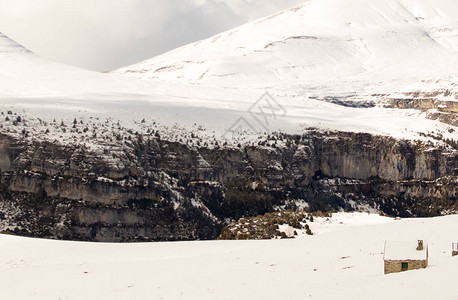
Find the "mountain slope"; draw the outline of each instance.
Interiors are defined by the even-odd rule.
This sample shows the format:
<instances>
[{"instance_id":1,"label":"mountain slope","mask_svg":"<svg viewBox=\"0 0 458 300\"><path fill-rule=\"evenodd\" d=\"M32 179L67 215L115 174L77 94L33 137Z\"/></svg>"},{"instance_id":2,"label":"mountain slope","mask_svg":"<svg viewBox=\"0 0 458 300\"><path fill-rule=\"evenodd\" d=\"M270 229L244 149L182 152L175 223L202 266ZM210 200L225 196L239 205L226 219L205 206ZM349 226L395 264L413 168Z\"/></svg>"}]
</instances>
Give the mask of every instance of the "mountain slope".
<instances>
[{"instance_id":1,"label":"mountain slope","mask_svg":"<svg viewBox=\"0 0 458 300\"><path fill-rule=\"evenodd\" d=\"M245 25L205 40L178 49L134 65L118 69L114 73L145 79L161 79L177 82L241 89L266 89L279 95L316 97L323 99L327 97L352 98L363 100L372 99L371 95L393 93L405 86L427 79L453 79L458 66L458 5L456 1L444 0L432 2L425 0L311 0L302 5Z\"/></svg>"},{"instance_id":2,"label":"mountain slope","mask_svg":"<svg viewBox=\"0 0 458 300\"><path fill-rule=\"evenodd\" d=\"M68 95L74 93L127 92L128 80L119 80L110 75L86 70L50 61L40 57L0 32L0 94L2 98L9 96L17 97L22 96L55 95Z\"/></svg>"}]
</instances>

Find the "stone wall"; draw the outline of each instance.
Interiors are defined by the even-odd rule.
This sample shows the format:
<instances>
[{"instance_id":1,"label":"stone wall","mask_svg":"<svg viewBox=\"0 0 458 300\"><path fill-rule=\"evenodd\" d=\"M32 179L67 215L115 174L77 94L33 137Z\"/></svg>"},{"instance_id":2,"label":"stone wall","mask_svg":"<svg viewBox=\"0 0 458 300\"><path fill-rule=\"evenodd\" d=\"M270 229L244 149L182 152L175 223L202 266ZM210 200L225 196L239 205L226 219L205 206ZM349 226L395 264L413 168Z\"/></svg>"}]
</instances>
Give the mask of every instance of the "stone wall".
<instances>
[{"instance_id":1,"label":"stone wall","mask_svg":"<svg viewBox=\"0 0 458 300\"><path fill-rule=\"evenodd\" d=\"M428 264L428 260L385 260L384 263L384 273L387 274L394 273L411 270L426 268ZM407 270L402 270L402 263L408 263L408 267Z\"/></svg>"}]
</instances>

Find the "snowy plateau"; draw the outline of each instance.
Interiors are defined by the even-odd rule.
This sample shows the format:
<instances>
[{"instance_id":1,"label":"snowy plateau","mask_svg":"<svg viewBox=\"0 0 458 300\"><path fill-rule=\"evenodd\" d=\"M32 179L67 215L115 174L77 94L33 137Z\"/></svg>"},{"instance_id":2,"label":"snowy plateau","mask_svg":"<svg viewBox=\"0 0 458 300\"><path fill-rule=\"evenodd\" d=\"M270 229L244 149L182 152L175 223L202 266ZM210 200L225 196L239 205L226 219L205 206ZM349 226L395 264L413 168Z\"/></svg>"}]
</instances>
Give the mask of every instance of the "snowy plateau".
<instances>
[{"instance_id":1,"label":"snowy plateau","mask_svg":"<svg viewBox=\"0 0 458 300\"><path fill-rule=\"evenodd\" d=\"M451 255L451 244L458 241L456 233L458 201L458 2L453 0L309 0L300 5L135 64L105 73L89 71L43 59L0 32L0 234L0 299L92 299L96 298L209 299L302 299L306 298L381 299L458 299L454 275L458 263ZM313 236L281 223L278 238L256 241L215 241L223 231L259 216L292 211L333 214L306 222ZM427 269L383 275L383 247L385 240L412 241L427 240L430 260Z\"/></svg>"}]
</instances>

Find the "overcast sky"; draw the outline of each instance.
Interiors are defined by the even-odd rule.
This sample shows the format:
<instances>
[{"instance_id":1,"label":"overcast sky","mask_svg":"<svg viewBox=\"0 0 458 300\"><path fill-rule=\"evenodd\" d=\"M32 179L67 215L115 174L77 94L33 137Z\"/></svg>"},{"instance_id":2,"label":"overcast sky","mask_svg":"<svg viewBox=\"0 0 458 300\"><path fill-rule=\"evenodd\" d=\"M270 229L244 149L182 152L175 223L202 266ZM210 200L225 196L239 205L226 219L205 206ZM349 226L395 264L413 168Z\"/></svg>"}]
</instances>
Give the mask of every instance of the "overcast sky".
<instances>
[{"instance_id":1,"label":"overcast sky","mask_svg":"<svg viewBox=\"0 0 458 300\"><path fill-rule=\"evenodd\" d=\"M41 56L57 61L99 71L111 70L149 58L175 48L213 35L240 25L257 18L300 4L304 0L0 0L0 31Z\"/></svg>"}]
</instances>

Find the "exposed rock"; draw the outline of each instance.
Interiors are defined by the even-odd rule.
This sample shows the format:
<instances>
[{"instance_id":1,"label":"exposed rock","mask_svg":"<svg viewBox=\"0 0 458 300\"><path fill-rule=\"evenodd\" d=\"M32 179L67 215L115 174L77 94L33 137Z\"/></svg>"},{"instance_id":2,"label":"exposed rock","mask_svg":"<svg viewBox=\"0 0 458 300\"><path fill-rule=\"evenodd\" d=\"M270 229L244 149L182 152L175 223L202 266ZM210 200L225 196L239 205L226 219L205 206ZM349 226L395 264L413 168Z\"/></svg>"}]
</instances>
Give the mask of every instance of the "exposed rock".
<instances>
[{"instance_id":1,"label":"exposed rock","mask_svg":"<svg viewBox=\"0 0 458 300\"><path fill-rule=\"evenodd\" d=\"M62 146L52 142L20 140L0 134L0 182L1 186L0 209L0 230L31 236L98 241L123 241L213 239L228 222L242 217L255 216L290 206L305 205L311 210L352 209L359 205L370 205L392 215L409 216L435 215L456 209L458 164L458 151L446 146L434 146L420 142L400 141L392 138L356 133L327 133L310 131L306 134L294 136L279 134L273 135L266 145L235 147L193 147L177 142L166 141L152 134L137 139L121 149L106 150L103 155L79 145Z\"/></svg>"},{"instance_id":2,"label":"exposed rock","mask_svg":"<svg viewBox=\"0 0 458 300\"><path fill-rule=\"evenodd\" d=\"M300 234L305 234L312 235L312 233L307 222L309 218L306 213L302 212L285 211L281 212L267 213L261 216L252 217L239 219L238 221L223 228L221 233L218 238L221 240L242 240L253 239L258 240L262 239L285 238L292 238Z\"/></svg>"},{"instance_id":3,"label":"exposed rock","mask_svg":"<svg viewBox=\"0 0 458 300\"><path fill-rule=\"evenodd\" d=\"M441 92L431 93L422 93L418 92L416 93L412 93L407 95L409 98L391 99L384 100L386 107L401 109L414 109L422 111L427 113L426 115L429 119L436 120L455 126L458 126L458 101L446 101L433 98ZM410 98L411 97L416 97L414 98Z\"/></svg>"}]
</instances>

